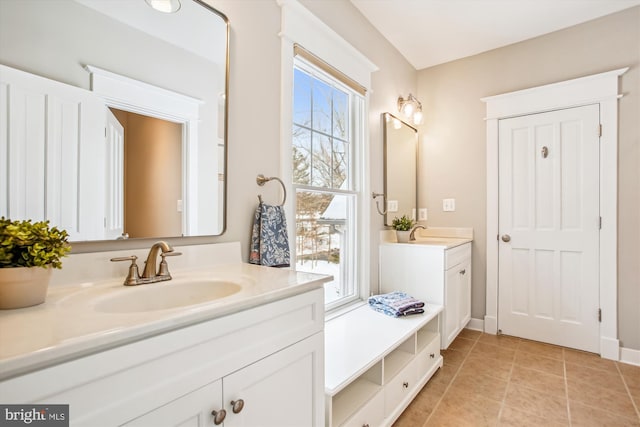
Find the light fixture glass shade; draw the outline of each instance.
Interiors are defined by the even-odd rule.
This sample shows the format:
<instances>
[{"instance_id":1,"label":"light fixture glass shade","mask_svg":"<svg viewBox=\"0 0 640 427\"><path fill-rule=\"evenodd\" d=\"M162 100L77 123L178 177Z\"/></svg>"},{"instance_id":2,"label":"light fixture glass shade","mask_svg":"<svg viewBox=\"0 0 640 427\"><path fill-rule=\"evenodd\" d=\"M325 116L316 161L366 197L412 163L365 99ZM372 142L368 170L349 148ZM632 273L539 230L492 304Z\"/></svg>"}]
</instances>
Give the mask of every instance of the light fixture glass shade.
<instances>
[{"instance_id":1,"label":"light fixture glass shade","mask_svg":"<svg viewBox=\"0 0 640 427\"><path fill-rule=\"evenodd\" d=\"M161 12L166 13L175 13L180 9L181 5L180 0L145 0L148 5L154 9Z\"/></svg>"},{"instance_id":2,"label":"light fixture glass shade","mask_svg":"<svg viewBox=\"0 0 640 427\"><path fill-rule=\"evenodd\" d=\"M405 102L402 108L402 113L407 117L411 117L411 116L413 113L414 107L412 102Z\"/></svg>"},{"instance_id":3,"label":"light fixture glass shade","mask_svg":"<svg viewBox=\"0 0 640 427\"><path fill-rule=\"evenodd\" d=\"M413 115L413 123L416 125L422 124L423 116L423 114L421 110L417 110Z\"/></svg>"}]
</instances>

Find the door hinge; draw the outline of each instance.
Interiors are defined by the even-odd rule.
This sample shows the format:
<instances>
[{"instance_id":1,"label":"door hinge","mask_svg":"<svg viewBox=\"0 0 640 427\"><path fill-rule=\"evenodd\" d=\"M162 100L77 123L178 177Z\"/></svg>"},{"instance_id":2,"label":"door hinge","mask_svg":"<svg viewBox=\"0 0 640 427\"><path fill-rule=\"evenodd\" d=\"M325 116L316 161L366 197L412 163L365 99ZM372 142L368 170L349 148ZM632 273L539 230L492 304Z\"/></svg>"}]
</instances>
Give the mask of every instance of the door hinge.
<instances>
[{"instance_id":1,"label":"door hinge","mask_svg":"<svg viewBox=\"0 0 640 427\"><path fill-rule=\"evenodd\" d=\"M600 215L599 220L599 228L601 231L602 227L602 218Z\"/></svg>"},{"instance_id":2,"label":"door hinge","mask_svg":"<svg viewBox=\"0 0 640 427\"><path fill-rule=\"evenodd\" d=\"M602 310L600 307L598 310L598 321L601 322L602 322Z\"/></svg>"},{"instance_id":3,"label":"door hinge","mask_svg":"<svg viewBox=\"0 0 640 427\"><path fill-rule=\"evenodd\" d=\"M602 137L602 124L599 124L598 129L598 137Z\"/></svg>"}]
</instances>

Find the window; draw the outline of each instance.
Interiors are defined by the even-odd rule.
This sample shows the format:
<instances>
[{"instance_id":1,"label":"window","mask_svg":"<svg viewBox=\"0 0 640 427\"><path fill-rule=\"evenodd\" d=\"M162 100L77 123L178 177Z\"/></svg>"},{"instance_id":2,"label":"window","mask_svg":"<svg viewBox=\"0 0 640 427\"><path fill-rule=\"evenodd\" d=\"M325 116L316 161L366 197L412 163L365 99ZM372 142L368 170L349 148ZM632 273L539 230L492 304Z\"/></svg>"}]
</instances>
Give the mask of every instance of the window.
<instances>
[{"instance_id":1,"label":"window","mask_svg":"<svg viewBox=\"0 0 640 427\"><path fill-rule=\"evenodd\" d=\"M364 98L354 90L320 70L298 56L294 62L292 150L293 184L295 195L295 225L295 270L333 275L335 280L325 285L325 305L330 308L359 298L358 256L358 210L360 194L360 184L357 172L361 167L360 162L362 147Z\"/></svg>"}]
</instances>

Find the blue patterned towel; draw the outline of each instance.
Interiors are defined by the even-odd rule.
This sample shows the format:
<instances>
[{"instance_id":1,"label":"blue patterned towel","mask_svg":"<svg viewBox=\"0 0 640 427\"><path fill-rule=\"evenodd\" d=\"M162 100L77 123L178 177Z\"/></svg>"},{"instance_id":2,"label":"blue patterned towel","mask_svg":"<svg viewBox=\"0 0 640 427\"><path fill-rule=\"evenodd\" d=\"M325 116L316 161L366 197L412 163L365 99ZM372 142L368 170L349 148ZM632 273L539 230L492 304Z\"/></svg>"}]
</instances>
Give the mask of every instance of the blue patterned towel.
<instances>
[{"instance_id":1,"label":"blue patterned towel","mask_svg":"<svg viewBox=\"0 0 640 427\"><path fill-rule=\"evenodd\" d=\"M288 267L290 264L290 253L285 214L283 206L274 206L260 203L255 212L251 240L249 263L267 266L280 267Z\"/></svg>"},{"instance_id":2,"label":"blue patterned towel","mask_svg":"<svg viewBox=\"0 0 640 427\"><path fill-rule=\"evenodd\" d=\"M420 301L401 291L396 291L386 294L377 295L369 297L368 302L371 308L375 310L394 317L406 316L407 315L424 313L424 302Z\"/></svg>"}]
</instances>

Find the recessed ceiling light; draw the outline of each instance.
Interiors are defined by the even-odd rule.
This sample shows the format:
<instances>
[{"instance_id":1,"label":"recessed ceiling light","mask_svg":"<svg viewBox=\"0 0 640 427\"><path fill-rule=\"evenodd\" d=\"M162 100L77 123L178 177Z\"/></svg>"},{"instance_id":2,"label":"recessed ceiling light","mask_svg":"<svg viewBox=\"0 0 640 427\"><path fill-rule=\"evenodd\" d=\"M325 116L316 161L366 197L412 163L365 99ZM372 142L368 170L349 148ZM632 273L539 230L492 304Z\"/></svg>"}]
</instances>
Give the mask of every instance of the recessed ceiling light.
<instances>
[{"instance_id":1,"label":"recessed ceiling light","mask_svg":"<svg viewBox=\"0 0 640 427\"><path fill-rule=\"evenodd\" d=\"M154 9L161 12L166 13L175 13L180 9L181 5L180 0L145 0L148 5Z\"/></svg>"}]
</instances>

